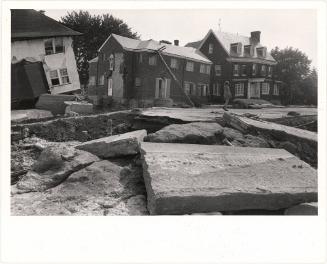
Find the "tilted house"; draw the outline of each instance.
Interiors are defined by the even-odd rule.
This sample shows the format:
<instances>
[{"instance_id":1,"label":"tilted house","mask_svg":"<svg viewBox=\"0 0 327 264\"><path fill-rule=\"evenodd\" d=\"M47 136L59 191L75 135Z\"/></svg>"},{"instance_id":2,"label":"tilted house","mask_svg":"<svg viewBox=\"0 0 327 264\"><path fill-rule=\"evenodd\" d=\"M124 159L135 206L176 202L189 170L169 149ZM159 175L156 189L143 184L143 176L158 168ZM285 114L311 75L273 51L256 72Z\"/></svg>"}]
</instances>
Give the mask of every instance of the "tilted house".
<instances>
[{"instance_id":1,"label":"tilted house","mask_svg":"<svg viewBox=\"0 0 327 264\"><path fill-rule=\"evenodd\" d=\"M260 31L251 32L251 37L217 31L210 30L202 40L186 44L187 47L194 47L203 53L207 58L213 62L210 84L211 95L214 101L223 101L223 85L226 80L230 82L231 91L234 98L260 98L271 101L280 101L279 92L281 82L277 80L274 72L275 60L267 50L267 48L260 43Z\"/></svg>"},{"instance_id":2,"label":"tilted house","mask_svg":"<svg viewBox=\"0 0 327 264\"><path fill-rule=\"evenodd\" d=\"M178 46L178 41L173 45L167 41L162 41L158 42L150 39L145 41L120 36L112 33L99 49L98 57L90 61L88 95L92 97L102 98L111 97L114 101L125 102L133 99L139 104L152 105L156 99L165 98L171 98L175 102L187 102L190 96L194 96L207 101L209 94L209 87L211 63L201 52L193 48ZM187 87L184 93L183 87Z\"/></svg>"},{"instance_id":3,"label":"tilted house","mask_svg":"<svg viewBox=\"0 0 327 264\"><path fill-rule=\"evenodd\" d=\"M53 94L68 93L80 90L80 85L74 53L72 46L72 36L81 35L81 33L75 31L46 16L42 13L31 9L11 9L11 47L12 67L16 68L15 73L12 77L12 88L16 97L20 97L25 93L27 97L36 97L41 93L48 91ZM14 67L23 61L24 63L20 68ZM24 86L24 81L29 80L29 86ZM24 89L31 89L31 92L24 91ZM32 67L30 63L38 63ZM15 100L20 98L11 98Z\"/></svg>"}]
</instances>

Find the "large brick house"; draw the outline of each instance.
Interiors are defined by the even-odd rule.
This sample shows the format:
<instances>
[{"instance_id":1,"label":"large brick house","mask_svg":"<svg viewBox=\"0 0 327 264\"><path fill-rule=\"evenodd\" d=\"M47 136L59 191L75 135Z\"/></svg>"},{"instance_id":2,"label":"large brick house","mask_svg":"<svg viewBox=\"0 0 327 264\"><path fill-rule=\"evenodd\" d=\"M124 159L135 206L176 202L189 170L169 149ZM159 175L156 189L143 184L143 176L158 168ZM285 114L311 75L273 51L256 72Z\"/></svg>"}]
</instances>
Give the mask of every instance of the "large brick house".
<instances>
[{"instance_id":1,"label":"large brick house","mask_svg":"<svg viewBox=\"0 0 327 264\"><path fill-rule=\"evenodd\" d=\"M279 92L281 82L277 80L274 72L275 60L267 50L267 48L260 43L260 31L251 32L251 36L245 36L217 31L210 30L202 40L186 44L187 47L192 47L197 49L207 57L213 64L210 83L210 89L213 101L223 101L223 85L225 81L229 81L233 98L259 98L276 102L280 101Z\"/></svg>"},{"instance_id":2,"label":"large brick house","mask_svg":"<svg viewBox=\"0 0 327 264\"><path fill-rule=\"evenodd\" d=\"M129 38L114 34L111 34L108 38L98 50L98 56L89 62L89 75L88 96L99 102L104 99L111 98L115 101L122 102L127 102L132 99L140 106L149 105L153 105L157 99L170 98L176 103L182 102L187 103L190 97L196 97L201 99L207 101L209 97L209 91L210 73L212 62L205 57L199 50L191 47L185 47L179 46L176 39L173 46L169 41L162 41L158 42L151 39L145 41Z\"/></svg>"}]
</instances>

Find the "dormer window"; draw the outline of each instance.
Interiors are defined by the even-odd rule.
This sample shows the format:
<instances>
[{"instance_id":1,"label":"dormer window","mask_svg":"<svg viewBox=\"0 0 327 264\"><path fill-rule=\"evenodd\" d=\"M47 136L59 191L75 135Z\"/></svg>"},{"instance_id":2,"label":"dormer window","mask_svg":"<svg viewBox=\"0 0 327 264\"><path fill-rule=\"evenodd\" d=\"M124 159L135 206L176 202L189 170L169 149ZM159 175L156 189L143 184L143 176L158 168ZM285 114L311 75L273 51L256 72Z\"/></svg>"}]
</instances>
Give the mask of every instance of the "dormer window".
<instances>
[{"instance_id":1,"label":"dormer window","mask_svg":"<svg viewBox=\"0 0 327 264\"><path fill-rule=\"evenodd\" d=\"M241 55L242 51L242 43L238 42L239 43L234 43L230 45L230 53L233 55Z\"/></svg>"},{"instance_id":2,"label":"dormer window","mask_svg":"<svg viewBox=\"0 0 327 264\"><path fill-rule=\"evenodd\" d=\"M209 45L208 52L209 54L213 54L213 45L211 42Z\"/></svg>"},{"instance_id":3,"label":"dormer window","mask_svg":"<svg viewBox=\"0 0 327 264\"><path fill-rule=\"evenodd\" d=\"M245 45L244 48L244 56L252 57L254 52L253 47L252 45Z\"/></svg>"},{"instance_id":4,"label":"dormer window","mask_svg":"<svg viewBox=\"0 0 327 264\"><path fill-rule=\"evenodd\" d=\"M267 48L265 47L259 47L261 48L257 48L257 56L263 58L265 58L267 53Z\"/></svg>"}]
</instances>

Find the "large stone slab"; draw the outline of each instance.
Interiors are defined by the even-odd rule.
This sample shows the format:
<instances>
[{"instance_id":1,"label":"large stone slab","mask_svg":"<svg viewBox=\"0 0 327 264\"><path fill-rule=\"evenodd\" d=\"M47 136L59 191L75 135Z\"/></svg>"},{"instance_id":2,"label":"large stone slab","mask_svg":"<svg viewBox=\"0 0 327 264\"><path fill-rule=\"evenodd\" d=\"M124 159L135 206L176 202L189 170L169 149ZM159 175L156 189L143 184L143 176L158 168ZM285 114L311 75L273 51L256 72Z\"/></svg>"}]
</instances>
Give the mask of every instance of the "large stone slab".
<instances>
[{"instance_id":1,"label":"large stone slab","mask_svg":"<svg viewBox=\"0 0 327 264\"><path fill-rule=\"evenodd\" d=\"M131 132L102 138L86 142L75 147L78 149L87 151L102 158L107 158L123 156L128 155L134 155L139 153L139 147L140 143L144 138L147 134L146 130L139 130Z\"/></svg>"},{"instance_id":2,"label":"large stone slab","mask_svg":"<svg viewBox=\"0 0 327 264\"><path fill-rule=\"evenodd\" d=\"M14 194L11 198L11 214L14 215L111 215L141 215L148 214L146 206L145 189L142 176L142 171L140 167L132 166L131 165L122 167L106 160L100 160L72 174L63 182L59 185L55 187L42 192L34 192L19 194Z\"/></svg>"},{"instance_id":3,"label":"large stone slab","mask_svg":"<svg viewBox=\"0 0 327 264\"><path fill-rule=\"evenodd\" d=\"M46 147L41 153L37 161L33 164L32 168L16 185L14 189L15 192L20 192L43 191L56 186L62 182L71 174L99 160L96 156L88 152L76 149L72 147L67 147L63 145L52 146Z\"/></svg>"},{"instance_id":4,"label":"large stone slab","mask_svg":"<svg viewBox=\"0 0 327 264\"><path fill-rule=\"evenodd\" d=\"M150 134L146 137L145 141L163 143L182 143L205 144L211 144L220 143L222 139L221 135L223 130L222 126L217 123L195 122L194 123L182 124L175 124L167 126L160 130L154 133Z\"/></svg>"},{"instance_id":5,"label":"large stone slab","mask_svg":"<svg viewBox=\"0 0 327 264\"><path fill-rule=\"evenodd\" d=\"M303 203L289 208L284 211L285 215L318 215L318 203Z\"/></svg>"},{"instance_id":6,"label":"large stone slab","mask_svg":"<svg viewBox=\"0 0 327 264\"><path fill-rule=\"evenodd\" d=\"M148 208L151 214L183 214L254 209L263 209L274 210L282 208L287 208L298 203L317 201L317 174L316 170L286 151L281 149L232 147L184 144L150 143L142 142L141 147L141 152L143 164L143 175L147 190Z\"/></svg>"}]
</instances>

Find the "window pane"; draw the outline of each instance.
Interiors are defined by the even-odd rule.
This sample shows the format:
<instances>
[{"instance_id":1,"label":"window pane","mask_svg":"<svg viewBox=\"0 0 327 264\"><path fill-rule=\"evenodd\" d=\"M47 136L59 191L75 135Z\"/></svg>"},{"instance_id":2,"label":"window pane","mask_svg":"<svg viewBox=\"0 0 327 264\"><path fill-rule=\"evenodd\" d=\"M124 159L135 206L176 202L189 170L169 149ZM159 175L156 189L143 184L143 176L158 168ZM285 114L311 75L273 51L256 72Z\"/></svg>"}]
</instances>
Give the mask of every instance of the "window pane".
<instances>
[{"instance_id":1,"label":"window pane","mask_svg":"<svg viewBox=\"0 0 327 264\"><path fill-rule=\"evenodd\" d=\"M63 76L67 76L68 75L67 68L62 68L64 69L60 69L60 75Z\"/></svg>"},{"instance_id":2,"label":"window pane","mask_svg":"<svg viewBox=\"0 0 327 264\"><path fill-rule=\"evenodd\" d=\"M61 38L56 38L55 41L55 51L56 53L60 53L64 52L63 39Z\"/></svg>"},{"instance_id":3,"label":"window pane","mask_svg":"<svg viewBox=\"0 0 327 264\"><path fill-rule=\"evenodd\" d=\"M65 76L61 78L63 84L65 84L69 83L69 77L67 76Z\"/></svg>"},{"instance_id":4,"label":"window pane","mask_svg":"<svg viewBox=\"0 0 327 264\"><path fill-rule=\"evenodd\" d=\"M48 55L52 54L54 53L53 48L52 39L47 39L47 41L46 39L44 43L45 47L45 54Z\"/></svg>"},{"instance_id":5,"label":"window pane","mask_svg":"<svg viewBox=\"0 0 327 264\"><path fill-rule=\"evenodd\" d=\"M50 71L50 77L51 79L56 78L58 78L58 74L57 70L52 70L54 71Z\"/></svg>"}]
</instances>

